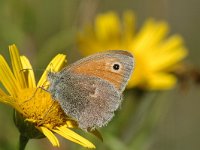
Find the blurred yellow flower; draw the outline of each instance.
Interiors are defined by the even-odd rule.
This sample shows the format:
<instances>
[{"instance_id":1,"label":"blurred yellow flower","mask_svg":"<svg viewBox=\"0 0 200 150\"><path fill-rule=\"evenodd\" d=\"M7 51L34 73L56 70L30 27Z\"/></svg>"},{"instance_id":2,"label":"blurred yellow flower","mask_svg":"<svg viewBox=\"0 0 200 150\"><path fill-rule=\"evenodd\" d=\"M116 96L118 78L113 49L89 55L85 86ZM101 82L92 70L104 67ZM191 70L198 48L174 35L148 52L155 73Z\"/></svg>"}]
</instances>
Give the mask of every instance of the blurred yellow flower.
<instances>
[{"instance_id":1,"label":"blurred yellow flower","mask_svg":"<svg viewBox=\"0 0 200 150\"><path fill-rule=\"evenodd\" d=\"M183 44L182 38L178 35L174 35L167 37L168 29L168 24L165 22L157 22L152 19L148 19L144 24L140 31L136 33L135 21L135 17L132 11L128 11L123 14L122 20L120 20L116 13L110 12L103 14L99 14L96 18L93 26L91 25L85 27L82 32L78 33L78 45L80 50L83 55L88 55L97 52L107 50L112 50L121 49L130 51L134 55L136 63L134 72L129 82L128 88L137 87L149 90L161 90L170 89L174 87L176 83L176 77L169 72L174 70L176 65L182 61L187 55L187 51Z\"/></svg>"},{"instance_id":2,"label":"blurred yellow flower","mask_svg":"<svg viewBox=\"0 0 200 150\"><path fill-rule=\"evenodd\" d=\"M7 91L6 93L0 88L0 102L8 104L18 111L15 114L15 122L20 131L22 136L27 136L27 138L37 138L37 135L34 136L32 132L28 133L29 129L29 123L30 125L30 129L32 129L31 125L35 127L33 128L44 136L46 136L53 145L59 147L59 141L53 133L57 133L65 138L81 145L85 147L92 148L96 148L93 144L70 129L71 128L77 128L76 123L66 116L62 110L57 102L53 101L50 94L45 90L37 87L48 88L48 85L46 75L48 70L53 67L53 69L55 72L60 70L66 62L66 56L62 54L58 54L50 63L43 74L37 85L35 79L33 70L31 65L28 59L24 56L20 56L17 47L14 45L9 46L9 48L13 72L12 72L4 58L0 54L0 81ZM20 121L18 116L22 116L25 120Z\"/></svg>"}]
</instances>

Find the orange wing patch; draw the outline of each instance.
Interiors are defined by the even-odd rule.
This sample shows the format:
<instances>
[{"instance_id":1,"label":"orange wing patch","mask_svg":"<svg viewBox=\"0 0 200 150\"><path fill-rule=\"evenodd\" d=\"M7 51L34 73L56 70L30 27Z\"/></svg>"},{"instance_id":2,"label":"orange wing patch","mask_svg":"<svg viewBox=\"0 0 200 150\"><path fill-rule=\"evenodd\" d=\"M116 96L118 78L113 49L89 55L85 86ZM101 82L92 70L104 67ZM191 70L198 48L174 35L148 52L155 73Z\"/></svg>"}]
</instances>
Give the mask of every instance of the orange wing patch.
<instances>
[{"instance_id":1,"label":"orange wing patch","mask_svg":"<svg viewBox=\"0 0 200 150\"><path fill-rule=\"evenodd\" d=\"M125 72L125 70L122 65L122 67L119 72L116 72L112 70L112 64L115 62L119 62L119 60L115 58L101 58L97 59L88 61L85 62L80 65L77 66L70 70L74 73L81 74L83 74L84 75L98 77L102 79L106 80L111 83L116 87L114 88L120 89L121 85L122 85L123 79Z\"/></svg>"}]
</instances>

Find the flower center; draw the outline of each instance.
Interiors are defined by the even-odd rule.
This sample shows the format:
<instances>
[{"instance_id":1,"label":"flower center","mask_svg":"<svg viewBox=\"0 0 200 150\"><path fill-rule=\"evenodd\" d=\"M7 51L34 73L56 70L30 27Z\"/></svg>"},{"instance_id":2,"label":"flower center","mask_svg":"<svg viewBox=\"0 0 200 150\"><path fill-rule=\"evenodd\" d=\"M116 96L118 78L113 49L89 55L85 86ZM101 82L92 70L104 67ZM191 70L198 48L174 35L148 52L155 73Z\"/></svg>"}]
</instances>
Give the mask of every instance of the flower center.
<instances>
[{"instance_id":1,"label":"flower center","mask_svg":"<svg viewBox=\"0 0 200 150\"><path fill-rule=\"evenodd\" d=\"M51 97L50 93L40 88L36 88L32 89L30 88L26 88L28 89L22 89L20 93L19 91L18 98L20 100L19 105L20 110L21 108L21 112L20 112L26 119L26 120L30 121L34 123L38 126L42 125L44 126L45 125L51 128L53 128L56 126L64 125L66 123L67 119L67 117L56 100L55 102Z\"/></svg>"}]
</instances>

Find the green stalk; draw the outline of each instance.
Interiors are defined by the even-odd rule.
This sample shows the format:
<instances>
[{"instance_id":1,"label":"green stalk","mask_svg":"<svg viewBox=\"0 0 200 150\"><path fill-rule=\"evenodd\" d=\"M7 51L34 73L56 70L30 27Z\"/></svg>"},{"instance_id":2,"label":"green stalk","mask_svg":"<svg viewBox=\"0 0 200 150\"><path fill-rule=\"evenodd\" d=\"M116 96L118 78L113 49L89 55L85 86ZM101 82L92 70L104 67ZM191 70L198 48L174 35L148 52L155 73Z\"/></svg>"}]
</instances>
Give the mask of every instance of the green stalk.
<instances>
[{"instance_id":1,"label":"green stalk","mask_svg":"<svg viewBox=\"0 0 200 150\"><path fill-rule=\"evenodd\" d=\"M20 134L19 141L19 150L25 150L25 148L29 140L30 139Z\"/></svg>"}]
</instances>

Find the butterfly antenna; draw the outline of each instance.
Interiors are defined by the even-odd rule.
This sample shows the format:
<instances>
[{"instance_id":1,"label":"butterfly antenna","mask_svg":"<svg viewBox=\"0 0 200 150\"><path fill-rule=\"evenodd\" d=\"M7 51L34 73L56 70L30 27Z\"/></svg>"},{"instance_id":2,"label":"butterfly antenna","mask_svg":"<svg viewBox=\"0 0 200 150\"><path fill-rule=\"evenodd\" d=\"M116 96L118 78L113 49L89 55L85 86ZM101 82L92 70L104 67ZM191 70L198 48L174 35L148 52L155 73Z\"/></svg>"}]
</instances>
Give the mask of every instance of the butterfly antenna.
<instances>
[{"instance_id":1,"label":"butterfly antenna","mask_svg":"<svg viewBox=\"0 0 200 150\"><path fill-rule=\"evenodd\" d=\"M23 102L22 101L23 104L33 99L38 91L39 89L43 90L47 92L50 92L44 87L46 87L50 86L46 83L49 81L45 80L43 84L41 85L43 86L37 87L32 96Z\"/></svg>"}]
</instances>

